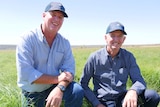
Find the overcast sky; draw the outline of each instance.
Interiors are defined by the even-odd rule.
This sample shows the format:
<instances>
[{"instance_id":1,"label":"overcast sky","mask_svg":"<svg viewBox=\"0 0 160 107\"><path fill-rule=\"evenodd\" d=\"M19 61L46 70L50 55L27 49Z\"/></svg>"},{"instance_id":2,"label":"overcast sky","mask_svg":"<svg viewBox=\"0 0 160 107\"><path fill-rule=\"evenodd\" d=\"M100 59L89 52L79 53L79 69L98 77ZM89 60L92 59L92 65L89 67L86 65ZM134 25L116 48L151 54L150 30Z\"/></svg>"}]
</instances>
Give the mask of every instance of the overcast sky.
<instances>
[{"instance_id":1,"label":"overcast sky","mask_svg":"<svg viewBox=\"0 0 160 107\"><path fill-rule=\"evenodd\" d=\"M114 21L118 21L124 24L126 31L128 35L124 44L156 44L160 43L160 11L159 13L160 7L160 0L103 0L56 0L63 4L69 17L70 18L65 18L63 25L59 32L70 41L71 45L105 45L104 37L107 27L110 23ZM42 14L46 6L52 0L2 0L1 2L0 11L1 15L0 20L0 44L17 44L18 37L23 33L40 26L42 19Z\"/></svg>"}]
</instances>

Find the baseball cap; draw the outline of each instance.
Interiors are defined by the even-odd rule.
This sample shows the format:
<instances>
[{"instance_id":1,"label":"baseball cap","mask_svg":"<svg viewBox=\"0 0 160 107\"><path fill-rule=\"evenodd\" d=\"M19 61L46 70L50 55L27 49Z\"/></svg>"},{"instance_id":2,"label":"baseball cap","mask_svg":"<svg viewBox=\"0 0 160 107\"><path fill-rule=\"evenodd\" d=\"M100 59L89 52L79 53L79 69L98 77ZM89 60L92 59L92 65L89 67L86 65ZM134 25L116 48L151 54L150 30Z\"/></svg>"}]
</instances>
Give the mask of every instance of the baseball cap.
<instances>
[{"instance_id":1,"label":"baseball cap","mask_svg":"<svg viewBox=\"0 0 160 107\"><path fill-rule=\"evenodd\" d=\"M126 36L127 34L125 31L124 25L123 25L119 22L113 22L111 23L110 23L106 31L106 34L110 33L114 31L118 30L122 31Z\"/></svg>"},{"instance_id":2,"label":"baseball cap","mask_svg":"<svg viewBox=\"0 0 160 107\"><path fill-rule=\"evenodd\" d=\"M61 3L57 2L51 2L46 6L45 11L45 12L54 11L54 10L57 11L61 11L63 13L64 17L68 17L67 13L65 12L65 8L64 7Z\"/></svg>"}]
</instances>

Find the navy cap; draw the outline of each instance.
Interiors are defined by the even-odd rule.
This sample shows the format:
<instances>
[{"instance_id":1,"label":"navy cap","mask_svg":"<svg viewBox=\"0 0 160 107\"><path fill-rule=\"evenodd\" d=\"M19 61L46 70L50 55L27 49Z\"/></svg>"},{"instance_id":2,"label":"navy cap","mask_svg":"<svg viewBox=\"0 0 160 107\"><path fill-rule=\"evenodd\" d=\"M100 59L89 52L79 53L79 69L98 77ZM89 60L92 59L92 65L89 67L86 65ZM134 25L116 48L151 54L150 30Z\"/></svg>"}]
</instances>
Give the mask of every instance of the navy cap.
<instances>
[{"instance_id":1,"label":"navy cap","mask_svg":"<svg viewBox=\"0 0 160 107\"><path fill-rule=\"evenodd\" d=\"M106 34L110 33L114 31L118 30L122 31L126 36L128 34L125 32L125 28L124 27L121 23L117 22L113 22L111 23L110 23L107 29Z\"/></svg>"},{"instance_id":2,"label":"navy cap","mask_svg":"<svg viewBox=\"0 0 160 107\"><path fill-rule=\"evenodd\" d=\"M65 8L64 7L61 3L57 2L52 2L48 4L45 9L45 12L54 11L54 10L57 11L61 11L63 13L64 17L68 17L67 13L65 12Z\"/></svg>"}]
</instances>

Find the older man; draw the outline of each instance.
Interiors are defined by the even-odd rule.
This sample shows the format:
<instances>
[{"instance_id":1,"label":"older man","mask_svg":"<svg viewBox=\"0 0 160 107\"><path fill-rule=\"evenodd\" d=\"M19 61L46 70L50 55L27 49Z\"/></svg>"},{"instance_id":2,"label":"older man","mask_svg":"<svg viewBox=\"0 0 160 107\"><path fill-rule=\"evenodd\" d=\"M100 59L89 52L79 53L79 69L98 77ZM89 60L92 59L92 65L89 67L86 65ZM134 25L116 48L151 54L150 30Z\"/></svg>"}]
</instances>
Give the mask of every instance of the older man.
<instances>
[{"instance_id":1,"label":"older man","mask_svg":"<svg viewBox=\"0 0 160 107\"><path fill-rule=\"evenodd\" d=\"M121 48L121 47L125 40L127 34L122 24L118 22L112 22L114 23L110 23L107 29L106 33L105 38L107 45L107 46L91 54L84 68L83 74L81 78L80 82L83 88L84 88L85 96L92 104L95 107L137 107L137 102L142 104L143 103L145 107L157 107L159 100L159 96L155 91L151 90L146 90L146 84L140 72L140 70L132 53L126 50ZM126 88L126 84L128 79L128 75L129 76L133 84L129 89L128 91ZM92 92L88 85L91 78L93 78L93 83L94 87Z\"/></svg>"}]
</instances>

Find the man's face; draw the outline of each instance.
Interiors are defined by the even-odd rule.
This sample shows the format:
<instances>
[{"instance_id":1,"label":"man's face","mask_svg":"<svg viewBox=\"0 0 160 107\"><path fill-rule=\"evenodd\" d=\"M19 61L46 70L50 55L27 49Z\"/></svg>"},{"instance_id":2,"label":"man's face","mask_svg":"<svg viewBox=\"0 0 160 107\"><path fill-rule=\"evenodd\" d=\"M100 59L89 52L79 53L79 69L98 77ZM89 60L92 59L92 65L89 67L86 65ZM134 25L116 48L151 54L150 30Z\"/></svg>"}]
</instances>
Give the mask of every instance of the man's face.
<instances>
[{"instance_id":1,"label":"man's face","mask_svg":"<svg viewBox=\"0 0 160 107\"><path fill-rule=\"evenodd\" d=\"M113 50L114 49L118 50L117 49L119 50L123 43L125 39L124 33L122 31L118 30L116 31L114 31L110 33L105 35L105 39L107 43L107 47L108 47Z\"/></svg>"},{"instance_id":2,"label":"man's face","mask_svg":"<svg viewBox=\"0 0 160 107\"><path fill-rule=\"evenodd\" d=\"M46 12L43 14L43 18L46 29L48 29L48 31L54 32L58 32L58 31L62 25L63 24L64 16L62 12L58 11L52 11L50 12Z\"/></svg>"}]
</instances>

